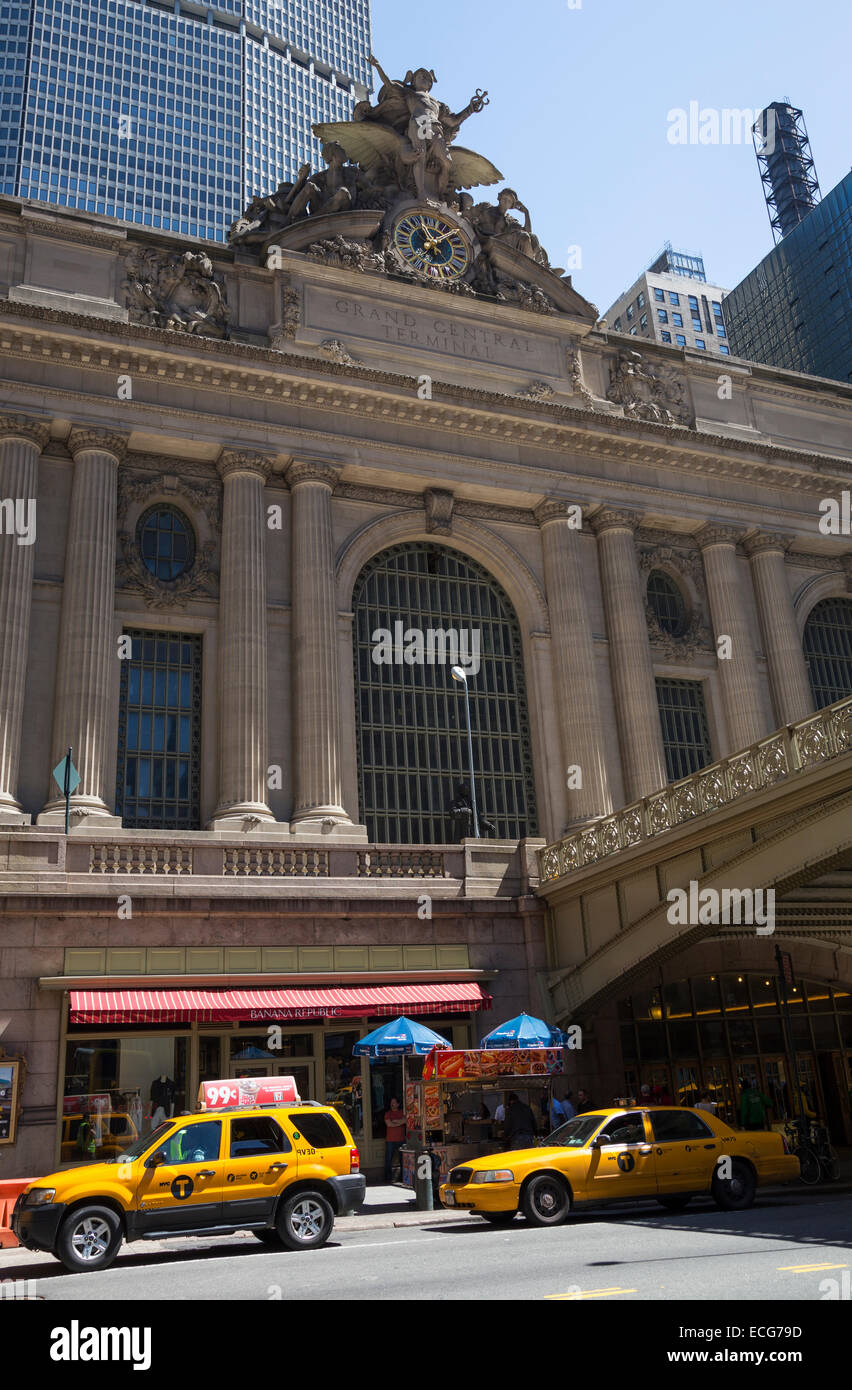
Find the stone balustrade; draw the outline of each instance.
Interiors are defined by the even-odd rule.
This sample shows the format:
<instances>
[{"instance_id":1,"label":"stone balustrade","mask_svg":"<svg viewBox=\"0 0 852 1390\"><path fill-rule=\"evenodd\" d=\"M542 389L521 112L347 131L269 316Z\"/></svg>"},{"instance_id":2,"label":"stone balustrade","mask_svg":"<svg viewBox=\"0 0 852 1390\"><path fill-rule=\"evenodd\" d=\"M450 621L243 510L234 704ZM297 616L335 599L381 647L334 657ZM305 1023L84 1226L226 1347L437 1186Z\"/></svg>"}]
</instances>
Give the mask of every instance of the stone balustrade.
<instances>
[{"instance_id":1,"label":"stone balustrade","mask_svg":"<svg viewBox=\"0 0 852 1390\"><path fill-rule=\"evenodd\" d=\"M746 748L617 811L539 851L540 883L548 884L600 860L619 853L687 822L807 771L817 765L852 749L852 696L781 729Z\"/></svg>"}]
</instances>

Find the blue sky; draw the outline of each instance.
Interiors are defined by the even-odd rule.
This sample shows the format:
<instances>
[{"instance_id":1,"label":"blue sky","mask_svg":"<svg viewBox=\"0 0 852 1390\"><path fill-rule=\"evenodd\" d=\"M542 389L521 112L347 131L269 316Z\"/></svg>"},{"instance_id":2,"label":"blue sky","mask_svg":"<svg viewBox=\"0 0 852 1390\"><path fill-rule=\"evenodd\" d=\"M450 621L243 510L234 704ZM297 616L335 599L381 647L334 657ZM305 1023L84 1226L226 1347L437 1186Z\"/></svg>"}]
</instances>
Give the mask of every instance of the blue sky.
<instances>
[{"instance_id":1,"label":"blue sky","mask_svg":"<svg viewBox=\"0 0 852 1390\"><path fill-rule=\"evenodd\" d=\"M437 95L455 110L462 110L477 87L488 89L492 104L464 125L458 141L490 157L531 210L534 228L555 264L564 266L571 246L581 247L582 267L571 272L578 290L604 310L669 240L675 248L703 253L709 278L730 289L772 248L772 236L752 144L672 145L668 113L675 108L758 109L776 99L803 108L822 192L830 191L852 165L852 4L847 0L679 0L580 0L500 0L441 0L432 6L420 0L372 0L374 53L392 77L403 77L408 67L435 67L438 77Z\"/></svg>"}]
</instances>

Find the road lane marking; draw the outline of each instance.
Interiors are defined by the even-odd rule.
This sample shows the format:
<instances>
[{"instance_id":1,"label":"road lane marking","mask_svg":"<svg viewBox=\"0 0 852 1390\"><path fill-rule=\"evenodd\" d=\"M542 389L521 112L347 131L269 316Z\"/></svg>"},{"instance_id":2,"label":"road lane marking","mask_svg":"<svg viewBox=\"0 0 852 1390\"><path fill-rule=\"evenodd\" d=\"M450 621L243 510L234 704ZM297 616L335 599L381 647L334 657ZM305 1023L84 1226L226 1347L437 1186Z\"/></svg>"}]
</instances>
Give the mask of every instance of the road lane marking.
<instances>
[{"instance_id":1,"label":"road lane marking","mask_svg":"<svg viewBox=\"0 0 852 1390\"><path fill-rule=\"evenodd\" d=\"M809 1265L795 1266L777 1267L779 1272L816 1272L824 1270L839 1269L849 1268L848 1264L820 1263L814 1263Z\"/></svg>"},{"instance_id":2,"label":"road lane marking","mask_svg":"<svg viewBox=\"0 0 852 1390\"><path fill-rule=\"evenodd\" d=\"M617 1295L638 1292L635 1288L630 1289L613 1286L608 1288L585 1290L544 1296L546 1301L578 1301L590 1298L612 1297Z\"/></svg>"}]
</instances>

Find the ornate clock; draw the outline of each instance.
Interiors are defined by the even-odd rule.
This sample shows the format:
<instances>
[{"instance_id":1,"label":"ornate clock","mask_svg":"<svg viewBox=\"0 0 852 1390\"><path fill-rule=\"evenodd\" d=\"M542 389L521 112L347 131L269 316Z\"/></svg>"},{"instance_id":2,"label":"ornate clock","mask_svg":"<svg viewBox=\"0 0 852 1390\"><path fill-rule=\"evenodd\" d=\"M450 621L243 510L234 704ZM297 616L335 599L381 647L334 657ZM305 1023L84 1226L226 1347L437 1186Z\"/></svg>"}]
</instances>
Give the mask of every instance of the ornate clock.
<instances>
[{"instance_id":1,"label":"ornate clock","mask_svg":"<svg viewBox=\"0 0 852 1390\"><path fill-rule=\"evenodd\" d=\"M459 280L466 274L474 260L473 246L469 237L459 225L447 215L430 207L415 207L400 214L394 221L391 228L392 245L406 266L425 279L447 283Z\"/></svg>"}]
</instances>

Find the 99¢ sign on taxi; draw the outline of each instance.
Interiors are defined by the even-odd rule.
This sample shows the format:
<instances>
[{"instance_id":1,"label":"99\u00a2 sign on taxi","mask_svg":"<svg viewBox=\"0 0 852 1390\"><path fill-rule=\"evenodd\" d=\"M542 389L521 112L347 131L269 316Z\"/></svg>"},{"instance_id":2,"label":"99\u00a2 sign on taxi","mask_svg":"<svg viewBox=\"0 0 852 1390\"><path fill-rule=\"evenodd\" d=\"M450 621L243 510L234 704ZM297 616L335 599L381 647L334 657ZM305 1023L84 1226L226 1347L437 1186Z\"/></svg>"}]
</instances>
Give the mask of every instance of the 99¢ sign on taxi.
<instances>
[{"instance_id":1,"label":"99\u00a2 sign on taxi","mask_svg":"<svg viewBox=\"0 0 852 1390\"><path fill-rule=\"evenodd\" d=\"M228 1107L285 1104L299 1104L301 1099L293 1076L242 1078L232 1080L224 1079L202 1082L199 1087L198 1104L201 1109L212 1110Z\"/></svg>"}]
</instances>

